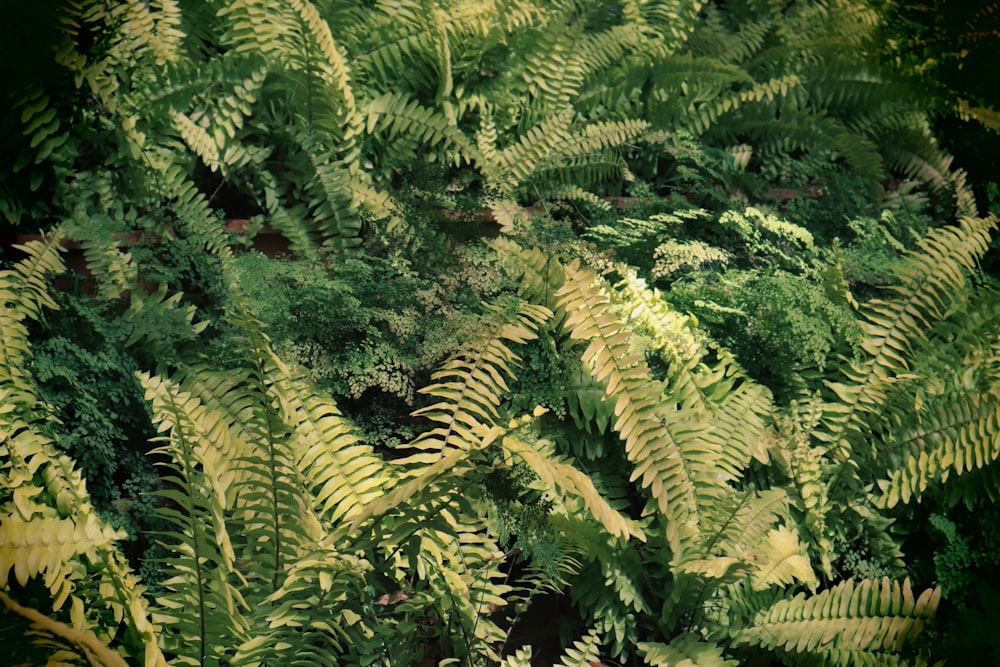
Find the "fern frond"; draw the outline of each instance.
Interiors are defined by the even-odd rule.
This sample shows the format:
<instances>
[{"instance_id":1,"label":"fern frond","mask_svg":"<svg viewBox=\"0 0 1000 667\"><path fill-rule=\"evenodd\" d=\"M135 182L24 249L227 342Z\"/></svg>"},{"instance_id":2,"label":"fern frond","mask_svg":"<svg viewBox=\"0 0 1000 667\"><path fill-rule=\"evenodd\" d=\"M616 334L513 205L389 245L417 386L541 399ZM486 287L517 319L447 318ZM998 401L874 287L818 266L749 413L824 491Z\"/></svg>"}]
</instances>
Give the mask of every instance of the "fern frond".
<instances>
[{"instance_id":1,"label":"fern frond","mask_svg":"<svg viewBox=\"0 0 1000 667\"><path fill-rule=\"evenodd\" d=\"M44 615L36 610L21 605L0 590L0 602L5 606L8 613L15 614L22 617L31 623L32 629L24 639L26 643L47 645L49 654L48 665L61 664L56 656L60 655L54 648L61 642L75 648L68 657L72 662L66 664L76 663L75 657L82 656L86 659L88 664L98 667L127 667L128 663L117 653L108 648L102 641L86 628L73 627Z\"/></svg>"},{"instance_id":2,"label":"fern frond","mask_svg":"<svg viewBox=\"0 0 1000 667\"><path fill-rule=\"evenodd\" d=\"M620 321L608 312L609 299L595 284L597 275L580 269L576 263L566 267L566 281L557 294L559 305L567 314L563 327L573 339L591 341L582 358L598 381L606 383L606 400L615 404L615 429L624 441L626 455L635 467L631 479L641 479L641 486L650 491L665 522L667 536L676 554L682 553L684 545L697 535L699 518L695 477L688 457L707 454L696 444L707 425L681 410L671 413L666 412L661 402L662 388L650 378L648 368L642 358L631 351L628 344L629 334ZM681 441L693 444L693 448L685 453Z\"/></svg>"},{"instance_id":3,"label":"fern frond","mask_svg":"<svg viewBox=\"0 0 1000 667\"><path fill-rule=\"evenodd\" d=\"M58 610L68 598L74 587L73 580L83 575L78 558L108 547L113 541L125 539L127 535L99 520L96 514L89 514L76 521L70 518L19 516L13 514L0 518L0 587L9 588L11 569L17 582L23 586L32 578L42 575L54 596L53 608ZM17 495L31 490L23 487L15 491L15 504Z\"/></svg>"},{"instance_id":4,"label":"fern frond","mask_svg":"<svg viewBox=\"0 0 1000 667\"><path fill-rule=\"evenodd\" d=\"M714 555L737 556L754 548L765 540L768 532L780 521L789 519L788 504L788 495L783 489L777 488L758 492L752 491L731 494L727 497L723 498L705 511L705 532L704 553Z\"/></svg>"},{"instance_id":5,"label":"fern frond","mask_svg":"<svg viewBox=\"0 0 1000 667\"><path fill-rule=\"evenodd\" d=\"M16 244L13 248L26 253L26 257L15 264L9 269L0 272L1 286L11 292L19 307L8 316L22 320L21 315L33 319L39 319L44 308L53 309L58 308L50 294L46 280L48 276L62 273L65 269L60 254L62 248L60 244L61 234L57 231L46 237L45 241L31 241L25 244Z\"/></svg>"},{"instance_id":6,"label":"fern frond","mask_svg":"<svg viewBox=\"0 0 1000 667\"><path fill-rule=\"evenodd\" d=\"M752 558L755 567L752 573L754 588L761 589L777 585L789 585L797 581L806 584L813 592L819 583L803 547L799 544L798 535L783 525L769 532Z\"/></svg>"},{"instance_id":7,"label":"fern frond","mask_svg":"<svg viewBox=\"0 0 1000 667\"><path fill-rule=\"evenodd\" d=\"M808 597L801 593L790 599L784 599L757 613L751 623L735 632L733 639L739 643L763 647L795 657L811 653L830 665L877 665L886 663L907 638L918 633L932 616L940 599L941 589L928 589L915 599L908 579L901 584L886 579L880 580L846 581L833 588Z\"/></svg>"},{"instance_id":8,"label":"fern frond","mask_svg":"<svg viewBox=\"0 0 1000 667\"><path fill-rule=\"evenodd\" d=\"M390 513L405 505L420 506L419 500L438 490L440 481L447 476L460 476L471 469L467 461L467 454L463 450L455 449L446 453L436 462L422 466L416 473L412 473L403 481L387 481L386 486L392 488L386 490L378 497L368 502L361 511L351 516L351 520L335 533L338 537L354 535L358 528L368 521Z\"/></svg>"},{"instance_id":9,"label":"fern frond","mask_svg":"<svg viewBox=\"0 0 1000 667\"><path fill-rule=\"evenodd\" d=\"M280 408L279 413L284 423L291 427L296 466L305 479L306 489L312 494L313 502L326 520L335 524L359 512L381 495L386 478L384 463L362 439L353 426L342 414L332 399L319 393L303 373L287 366L276 357L272 357L267 369L270 380L269 393Z\"/></svg>"},{"instance_id":10,"label":"fern frond","mask_svg":"<svg viewBox=\"0 0 1000 667\"><path fill-rule=\"evenodd\" d=\"M517 649L513 654L509 655L500 663L499 667L532 667L533 661L533 651L531 645L526 645Z\"/></svg>"},{"instance_id":11,"label":"fern frond","mask_svg":"<svg viewBox=\"0 0 1000 667\"><path fill-rule=\"evenodd\" d=\"M28 256L10 269L0 272L0 329L4 338L0 359L0 441L0 484L3 516L0 520L0 587L10 590L12 569L15 580L23 586L36 576L52 595L51 610L59 610L68 602L74 629L86 636L92 629L103 640L145 654L147 665L165 666L155 632L147 618L143 592L114 544L126 535L98 518L80 473L67 456L59 454L43 423L51 419L30 378L29 345L23 319L40 317L42 307L56 307L45 286L45 273L62 270L56 233L45 243L33 242L21 248ZM91 606L99 599L108 616L100 619ZM54 634L64 636L58 627Z\"/></svg>"},{"instance_id":12,"label":"fern frond","mask_svg":"<svg viewBox=\"0 0 1000 667\"><path fill-rule=\"evenodd\" d=\"M923 413L920 423L907 425L899 436L886 438L881 447L882 452L892 452L897 465L890 467L890 478L879 482L880 495L877 502L880 506L890 508L901 502L905 504L920 500L929 486L944 483L952 475L959 475L993 465L1000 456L1000 397L995 394L959 396L938 401Z\"/></svg>"},{"instance_id":13,"label":"fern frond","mask_svg":"<svg viewBox=\"0 0 1000 667\"><path fill-rule=\"evenodd\" d=\"M601 662L600 655L600 648L601 644L597 629L593 628L580 640L574 641L573 646L566 648L559 663L559 667L589 667L594 664Z\"/></svg>"},{"instance_id":14,"label":"fern frond","mask_svg":"<svg viewBox=\"0 0 1000 667\"><path fill-rule=\"evenodd\" d=\"M655 289L651 289L631 271L626 271L624 279L617 284L613 297L632 310L628 315L631 327L652 337L653 343L650 351L658 354L667 367L667 387L665 402L677 406L691 416L701 415L700 419L711 422L711 428L702 434L703 446L707 445L716 455L707 459L693 455L690 464L696 470L699 481L698 497L701 507L710 507L731 492L729 483L738 479L752 458L767 461L766 444L768 435L764 420L771 410L771 395L760 385L745 381L737 385L740 373L734 363L724 355L714 368L703 363L704 344L690 317L672 310Z\"/></svg>"},{"instance_id":15,"label":"fern frond","mask_svg":"<svg viewBox=\"0 0 1000 667\"><path fill-rule=\"evenodd\" d=\"M905 257L897 272L901 285L892 288L897 297L870 301L862 310L865 319L861 323L863 334L862 347L867 356L863 364L854 363L846 372L848 383L830 383L843 405L835 414L831 413L824 422L823 440L842 446L838 441L849 433L864 433L863 414L880 414L887 393L898 380L910 373L908 357L916 347L924 342L929 328L944 318L965 289L967 276L987 248L990 232L995 226L996 220L964 218L957 226L932 230L918 245L918 249Z\"/></svg>"},{"instance_id":16,"label":"fern frond","mask_svg":"<svg viewBox=\"0 0 1000 667\"><path fill-rule=\"evenodd\" d=\"M567 106L558 110L539 124L518 137L517 142L505 148L499 156L500 167L499 172L505 174L504 179L510 187L516 187L529 181L532 175L548 164L551 155L571 143L570 125L575 115L572 107Z\"/></svg>"},{"instance_id":17,"label":"fern frond","mask_svg":"<svg viewBox=\"0 0 1000 667\"><path fill-rule=\"evenodd\" d=\"M257 665L278 660L290 665L318 665L337 664L337 657L348 653L348 648L353 648L363 655L366 644L371 648L372 623L362 617L367 615L365 585L366 577L372 566L362 559L330 549L317 549L299 555L287 568L287 576L281 587L273 591L256 611L256 626L263 630L239 646L232 658L233 665Z\"/></svg>"},{"instance_id":18,"label":"fern frond","mask_svg":"<svg viewBox=\"0 0 1000 667\"><path fill-rule=\"evenodd\" d=\"M423 106L416 100L406 93L386 93L368 102L364 112L367 117L367 133L378 139L385 137L384 142L379 142L384 148L378 152L380 160L384 159L389 165L402 165L419 150L436 149L451 157L450 161L459 166L462 161L472 161L474 148L465 135L454 127L445 116Z\"/></svg>"},{"instance_id":19,"label":"fern frond","mask_svg":"<svg viewBox=\"0 0 1000 667\"><path fill-rule=\"evenodd\" d=\"M427 453L410 455L404 462L434 463L451 447L466 451L479 449L486 430L500 419L499 407L502 396L508 389L504 376L513 377L512 366L520 359L507 347L508 342L522 344L535 338L538 325L550 316L549 310L539 306L523 305L512 321L501 320L493 324L486 335L466 351L452 357L432 378L436 383L419 391L437 398L439 402L415 411L414 415L423 415L440 425L423 433L407 446Z\"/></svg>"},{"instance_id":20,"label":"fern frond","mask_svg":"<svg viewBox=\"0 0 1000 667\"><path fill-rule=\"evenodd\" d=\"M646 664L652 667L672 667L676 665L683 665L691 667L735 667L739 661L725 658L722 648L716 644L709 642L694 634L683 634L675 637L667 644L656 642L641 642L636 645Z\"/></svg>"},{"instance_id":21,"label":"fern frond","mask_svg":"<svg viewBox=\"0 0 1000 667\"><path fill-rule=\"evenodd\" d=\"M645 536L640 529L633 525L612 508L596 489L590 476L577 469L568 461L552 453L546 454L513 435L502 438L502 445L505 450L521 459L537 474L539 478L548 488L553 489L553 495L564 498L568 495L582 500L585 508L604 528L612 536L626 540L633 536L645 541Z\"/></svg>"},{"instance_id":22,"label":"fern frond","mask_svg":"<svg viewBox=\"0 0 1000 667\"><path fill-rule=\"evenodd\" d=\"M169 380L141 373L139 377L152 406L154 421L160 431L168 433L160 440L165 443L154 451L168 458L162 465L172 473L168 479L172 487L158 492L174 504L158 510L176 529L166 534L176 555L166 561L168 577L163 583L164 594L158 598L159 608L153 618L170 627L163 640L184 664L203 665L208 660L224 660L227 654L246 639L250 628L244 616L245 602L230 578L238 576L235 565L236 556L225 520L227 496L218 473L228 467L221 454L204 438L203 425L212 418L197 400Z\"/></svg>"}]
</instances>

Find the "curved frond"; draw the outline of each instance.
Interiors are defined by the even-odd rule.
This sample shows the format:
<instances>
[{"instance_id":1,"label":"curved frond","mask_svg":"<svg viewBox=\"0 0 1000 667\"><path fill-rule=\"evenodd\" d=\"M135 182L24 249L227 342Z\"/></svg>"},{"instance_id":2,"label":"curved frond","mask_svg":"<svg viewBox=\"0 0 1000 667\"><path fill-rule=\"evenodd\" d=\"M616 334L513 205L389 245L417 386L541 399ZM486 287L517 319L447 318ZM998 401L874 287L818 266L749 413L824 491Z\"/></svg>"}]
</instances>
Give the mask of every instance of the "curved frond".
<instances>
[{"instance_id":1,"label":"curved frond","mask_svg":"<svg viewBox=\"0 0 1000 667\"><path fill-rule=\"evenodd\" d=\"M163 464L171 473L168 480L173 488L158 491L173 504L158 510L175 528L166 535L175 555L166 562L167 579L163 582L164 594L158 598L159 608L154 614L154 620L170 627L163 640L182 664L203 665L208 660L223 660L232 649L246 639L249 628L244 616L246 609L241 594L231 581L236 575L236 557L225 520L226 494L219 471L226 467L221 454L204 439L201 426L211 418L197 400L168 380L143 373L140 378L153 409L154 421L163 435L164 444L155 451L168 458Z\"/></svg>"},{"instance_id":2,"label":"curved frond","mask_svg":"<svg viewBox=\"0 0 1000 667\"><path fill-rule=\"evenodd\" d=\"M589 476L558 456L541 452L526 442L514 436L507 436L502 439L502 445L505 450L523 460L556 495L574 497L581 499L586 509L604 528L609 534L617 538L627 539L633 536L644 539L642 531L633 525L610 506L597 490Z\"/></svg>"}]
</instances>

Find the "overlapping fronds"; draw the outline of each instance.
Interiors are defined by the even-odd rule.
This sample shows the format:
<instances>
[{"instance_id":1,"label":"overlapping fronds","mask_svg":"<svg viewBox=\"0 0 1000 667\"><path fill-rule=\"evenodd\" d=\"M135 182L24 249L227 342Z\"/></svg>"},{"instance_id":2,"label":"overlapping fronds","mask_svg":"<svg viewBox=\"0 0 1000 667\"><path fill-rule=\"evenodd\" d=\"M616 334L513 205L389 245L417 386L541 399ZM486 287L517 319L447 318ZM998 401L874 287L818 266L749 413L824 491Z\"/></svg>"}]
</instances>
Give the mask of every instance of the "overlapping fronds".
<instances>
[{"instance_id":1,"label":"overlapping fronds","mask_svg":"<svg viewBox=\"0 0 1000 667\"><path fill-rule=\"evenodd\" d=\"M255 154L238 140L257 100L267 72L266 66L251 59L218 58L196 68L186 65L161 74L164 88L154 89L146 103L154 107L161 105L171 110L167 114L172 129L210 170L225 174L248 165L255 160Z\"/></svg>"},{"instance_id":2,"label":"overlapping fronds","mask_svg":"<svg viewBox=\"0 0 1000 667\"><path fill-rule=\"evenodd\" d=\"M574 42L579 34L579 24L573 26L566 22L552 21L546 25L546 38L532 41L522 76L527 86L529 109L535 113L527 113L525 121L530 124L554 112L559 112L570 104L577 95L584 81L585 68L583 60L583 52L575 48Z\"/></svg>"},{"instance_id":3,"label":"overlapping fronds","mask_svg":"<svg viewBox=\"0 0 1000 667\"><path fill-rule=\"evenodd\" d=\"M183 664L202 665L209 661L221 660L247 638L249 627L244 617L247 610L241 594L233 584L233 577L237 577L236 557L225 520L226 492L220 472L228 467L220 451L212 447L204 436L202 425L211 418L199 401L169 380L145 374L140 378L153 409L154 422L164 435L162 444L156 451L167 458L162 465L170 471L166 479L173 487L157 492L172 503L159 510L175 527L164 536L174 555L166 563L167 578L163 583L164 594L158 598L159 607L153 616L156 621L169 627L163 641Z\"/></svg>"},{"instance_id":4,"label":"overlapping fronds","mask_svg":"<svg viewBox=\"0 0 1000 667\"><path fill-rule=\"evenodd\" d=\"M314 391L310 382L275 357L267 368L270 383L269 392L280 408L279 415L292 431L290 437L294 438L295 464L303 477L306 488L325 520L335 523L363 510L366 505L381 495L385 481L384 463L362 439L354 427L342 414L332 399Z\"/></svg>"},{"instance_id":5,"label":"overlapping fronds","mask_svg":"<svg viewBox=\"0 0 1000 667\"><path fill-rule=\"evenodd\" d=\"M847 446L843 439L859 439L864 437L867 415L880 415L886 404L885 399L896 383L915 376L908 359L915 349L924 344L932 327L945 318L965 292L969 273L986 250L990 233L996 220L964 218L955 226L932 230L905 259L898 270L899 285L893 288L894 298L873 300L864 306L861 325L864 335L862 346L866 355L863 362L852 363L845 371L847 381L829 384L839 399L839 406L827 413L821 438L837 448Z\"/></svg>"},{"instance_id":6,"label":"overlapping fronds","mask_svg":"<svg viewBox=\"0 0 1000 667\"><path fill-rule=\"evenodd\" d=\"M697 445L708 426L697 417L684 412L683 408L667 413L661 401L663 390L651 377L646 362L629 348L629 335L620 320L608 311L609 299L596 284L596 275L575 265L566 266L566 281L557 294L559 305L567 314L563 327L573 339L590 341L581 358L597 380L606 384L606 400L615 404L615 429L624 441L626 455L635 467L631 479L640 479L642 488L649 490L665 522L666 534L677 554L682 551L683 544L697 535L699 519L695 474L688 455L701 456ZM691 443L692 449L686 455L681 443Z\"/></svg>"},{"instance_id":7,"label":"overlapping fronds","mask_svg":"<svg viewBox=\"0 0 1000 667\"><path fill-rule=\"evenodd\" d=\"M57 233L44 242L32 242L20 248L28 256L0 274L0 329L4 337L0 362L0 530L0 589L30 588L36 580L49 595L45 608L25 607L4 593L4 604L9 613L23 617L33 626L33 639L25 643L20 636L2 638L4 645L27 647L36 644L55 661L60 654L67 661L89 656L109 664L122 664L103 644L110 643L144 657L146 665L165 665L135 576L131 574L115 543L126 535L100 518L91 503L84 481L70 458L58 452L45 422L51 417L38 395L29 370L30 348L24 320L40 318L43 309L56 307L45 281L46 275L62 271ZM70 616L72 628L47 615L62 610ZM110 611L110 622L95 611L98 604ZM69 651L62 653L55 649L61 644Z\"/></svg>"},{"instance_id":8,"label":"overlapping fronds","mask_svg":"<svg viewBox=\"0 0 1000 667\"><path fill-rule=\"evenodd\" d=\"M465 134L458 131L444 115L423 106L409 95L397 92L384 94L369 101L364 111L367 118L367 133L374 136L382 150L377 151L380 160L384 160L387 164L402 165L418 151L434 150L456 166L473 159L473 148Z\"/></svg>"},{"instance_id":9,"label":"overlapping fronds","mask_svg":"<svg viewBox=\"0 0 1000 667\"><path fill-rule=\"evenodd\" d=\"M287 576L281 587L275 590L252 611L252 620L262 630L238 646L230 664L251 666L277 660L290 665L321 665L336 664L333 657L354 651L369 658L377 652L377 640L372 640L370 625L362 619L367 614L364 583L371 566L364 561L331 548L317 549L300 554L285 566Z\"/></svg>"},{"instance_id":10,"label":"overlapping fronds","mask_svg":"<svg viewBox=\"0 0 1000 667\"><path fill-rule=\"evenodd\" d=\"M631 326L653 337L653 349L667 366L667 402L675 403L694 414L711 415L711 428L701 436L716 454L700 476L705 481L699 488L699 502L708 507L729 492L728 483L738 479L752 458L767 461L766 444L768 436L764 419L771 410L771 398L766 389L754 383L739 381L740 372L734 363L724 355L713 367L704 363L704 344L689 317L672 310L655 289L651 289L631 272L626 271L625 277L616 287L614 296L632 309L628 315Z\"/></svg>"},{"instance_id":11,"label":"overlapping fronds","mask_svg":"<svg viewBox=\"0 0 1000 667\"><path fill-rule=\"evenodd\" d=\"M633 536L644 539L642 531L628 521L607 502L596 489L590 477L572 465L571 461L565 460L551 452L540 451L528 443L514 436L505 436L502 441L502 445L505 450L521 459L537 474L539 478L551 491L554 496L572 499L577 498L581 500L585 508L603 527L613 537L627 539Z\"/></svg>"},{"instance_id":12,"label":"overlapping fronds","mask_svg":"<svg viewBox=\"0 0 1000 667\"><path fill-rule=\"evenodd\" d=\"M898 450L892 458L899 463L889 469L889 478L880 482L880 504L890 508L901 502L905 504L921 498L928 487L946 482L951 475L960 475L993 465L1000 456L1000 396L996 392L978 396L973 395L943 398L923 412L921 423L909 425L898 436L883 444L883 450Z\"/></svg>"},{"instance_id":13,"label":"overlapping fronds","mask_svg":"<svg viewBox=\"0 0 1000 667\"><path fill-rule=\"evenodd\" d=\"M232 3L221 9L218 14L225 19L227 31L221 41L239 53L261 54L278 60L283 66L300 72L300 78L285 81L300 84L300 99L293 98L297 110L305 119L333 133L336 142L351 142L359 132L362 126L355 99L346 58L333 38L329 24L324 21L312 3L299 0L295 0L279 7L269 7L253 1L243 1Z\"/></svg>"}]
</instances>

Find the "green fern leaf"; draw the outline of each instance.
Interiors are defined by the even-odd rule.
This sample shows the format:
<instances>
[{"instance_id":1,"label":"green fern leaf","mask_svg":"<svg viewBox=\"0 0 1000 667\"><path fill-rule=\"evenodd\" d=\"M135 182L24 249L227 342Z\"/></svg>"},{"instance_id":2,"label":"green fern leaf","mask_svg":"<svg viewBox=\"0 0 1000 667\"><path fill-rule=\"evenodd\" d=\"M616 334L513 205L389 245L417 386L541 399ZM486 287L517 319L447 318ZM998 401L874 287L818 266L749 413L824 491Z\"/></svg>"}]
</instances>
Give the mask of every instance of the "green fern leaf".
<instances>
[{"instance_id":1,"label":"green fern leaf","mask_svg":"<svg viewBox=\"0 0 1000 667\"><path fill-rule=\"evenodd\" d=\"M24 587L30 579L43 574L46 581L55 585L53 607L58 610L68 597L74 586L72 580L82 575L77 557L84 555L93 555L96 550L108 547L113 541L125 539L128 535L101 522L95 514L89 514L77 521L55 517L23 519L13 515L0 518L0 586L10 587L9 577L12 568L16 581Z\"/></svg>"},{"instance_id":2,"label":"green fern leaf","mask_svg":"<svg viewBox=\"0 0 1000 667\"><path fill-rule=\"evenodd\" d=\"M165 444L153 451L169 458L163 465L173 473L168 479L172 487L158 492L172 504L158 510L176 529L167 533L175 556L166 561L168 577L163 583L164 594L157 599L159 607L153 619L170 627L164 642L183 664L202 665L208 660L221 660L246 638L249 628L241 609L247 607L240 593L229 579L236 575L235 555L225 520L226 495L217 472L227 467L221 453L205 440L202 426L212 418L197 400L168 380L142 373L140 380L152 405L154 420L159 430L168 434L161 439Z\"/></svg>"},{"instance_id":3,"label":"green fern leaf","mask_svg":"<svg viewBox=\"0 0 1000 667\"><path fill-rule=\"evenodd\" d=\"M600 664L600 641L596 629L591 629L582 639L574 642L572 647L568 647L565 651L558 665L561 667L589 667L596 663Z\"/></svg>"},{"instance_id":4,"label":"green fern leaf","mask_svg":"<svg viewBox=\"0 0 1000 667\"><path fill-rule=\"evenodd\" d=\"M830 383L843 406L834 413L830 413L824 422L825 430L818 435L841 448L845 443L841 439L849 434L861 436L866 429L863 417L866 413L877 414L881 412L888 392L900 377L906 377L911 371L907 358L917 346L923 343L931 326L944 318L958 297L965 290L968 273L986 250L990 232L996 224L994 219L967 219L955 227L935 229L919 244L917 251L908 255L898 270L900 285L892 289L898 296L889 300L873 300L862 309L865 319L861 324L864 335L862 346L867 356L864 364L853 364L847 372L849 383Z\"/></svg>"},{"instance_id":5,"label":"green fern leaf","mask_svg":"<svg viewBox=\"0 0 1000 667\"><path fill-rule=\"evenodd\" d=\"M626 540L633 536L645 541L642 531L633 525L612 508L596 489L590 477L559 457L542 453L527 443L514 436L507 436L501 441L504 449L522 459L556 495L569 494L582 500L585 507L604 528L612 536Z\"/></svg>"},{"instance_id":6,"label":"green fern leaf","mask_svg":"<svg viewBox=\"0 0 1000 667\"><path fill-rule=\"evenodd\" d=\"M879 483L881 494L877 501L880 506L890 508L901 502L919 501L932 483L945 483L951 474L959 475L993 465L1000 456L1000 402L996 393L981 396L965 396L939 402L926 412L920 424L910 425L896 438L890 438L882 446L884 450L899 450L910 453L904 456L894 456L899 462L891 471L890 478Z\"/></svg>"},{"instance_id":7,"label":"green fern leaf","mask_svg":"<svg viewBox=\"0 0 1000 667\"><path fill-rule=\"evenodd\" d=\"M407 446L427 453L411 455L400 463L435 462L451 448L469 451L481 448L483 439L489 429L500 417L499 407L502 394L509 391L504 376L512 376L512 366L520 359L507 347L507 342L521 344L536 337L535 329L551 315L544 307L523 305L512 322L501 320L492 324L487 335L468 350L453 357L431 377L438 382L420 391L433 396L440 401L418 410L413 414L425 416L440 425L423 433Z\"/></svg>"},{"instance_id":8,"label":"green fern leaf","mask_svg":"<svg viewBox=\"0 0 1000 667\"><path fill-rule=\"evenodd\" d=\"M311 382L292 371L275 357L268 373L273 382L268 391L281 408L280 413L284 422L293 428L295 463L305 478L307 486L323 516L332 523L336 523L360 511L381 495L385 477L384 463L362 439L331 399L317 392Z\"/></svg>"},{"instance_id":9,"label":"green fern leaf","mask_svg":"<svg viewBox=\"0 0 1000 667\"><path fill-rule=\"evenodd\" d=\"M650 642L639 642L637 647L647 665L654 667L672 667L682 665L692 667L735 667L739 661L725 658L721 647L692 634L682 634L672 639L669 644Z\"/></svg>"},{"instance_id":10,"label":"green fern leaf","mask_svg":"<svg viewBox=\"0 0 1000 667\"><path fill-rule=\"evenodd\" d=\"M761 646L794 656L815 655L827 664L848 666L884 664L899 649L906 638L919 632L933 614L940 599L940 589L927 589L917 599L913 596L908 579L901 584L884 579L880 581L863 580L857 583L850 579L833 588L808 597L801 593L790 599L783 599L757 613L751 624L737 631L733 639L739 643Z\"/></svg>"}]
</instances>

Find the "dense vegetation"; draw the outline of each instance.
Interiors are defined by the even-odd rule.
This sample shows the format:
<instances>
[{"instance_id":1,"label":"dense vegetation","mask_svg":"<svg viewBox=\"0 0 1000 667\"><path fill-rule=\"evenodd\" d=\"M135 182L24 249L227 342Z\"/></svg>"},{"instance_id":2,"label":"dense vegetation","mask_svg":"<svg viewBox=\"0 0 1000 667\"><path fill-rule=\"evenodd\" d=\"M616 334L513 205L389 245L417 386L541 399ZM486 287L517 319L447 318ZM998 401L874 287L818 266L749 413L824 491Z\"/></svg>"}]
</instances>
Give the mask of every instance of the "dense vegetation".
<instances>
[{"instance_id":1,"label":"dense vegetation","mask_svg":"<svg viewBox=\"0 0 1000 667\"><path fill-rule=\"evenodd\" d=\"M995 662L997 647L972 642L977 623L991 623L1000 465L1000 297L991 271L996 189L956 167L931 130L995 132L995 112L966 80L934 75L929 25L888 6L856 1L522 0L375 1L133 0L111 3L52 0L21 11L7 47L35 54L32 67L6 72L0 205L7 232L43 234L7 250L0 276L0 647L3 664L180 665L870 665ZM288 243L284 254L258 252L276 232Z\"/></svg>"}]
</instances>

